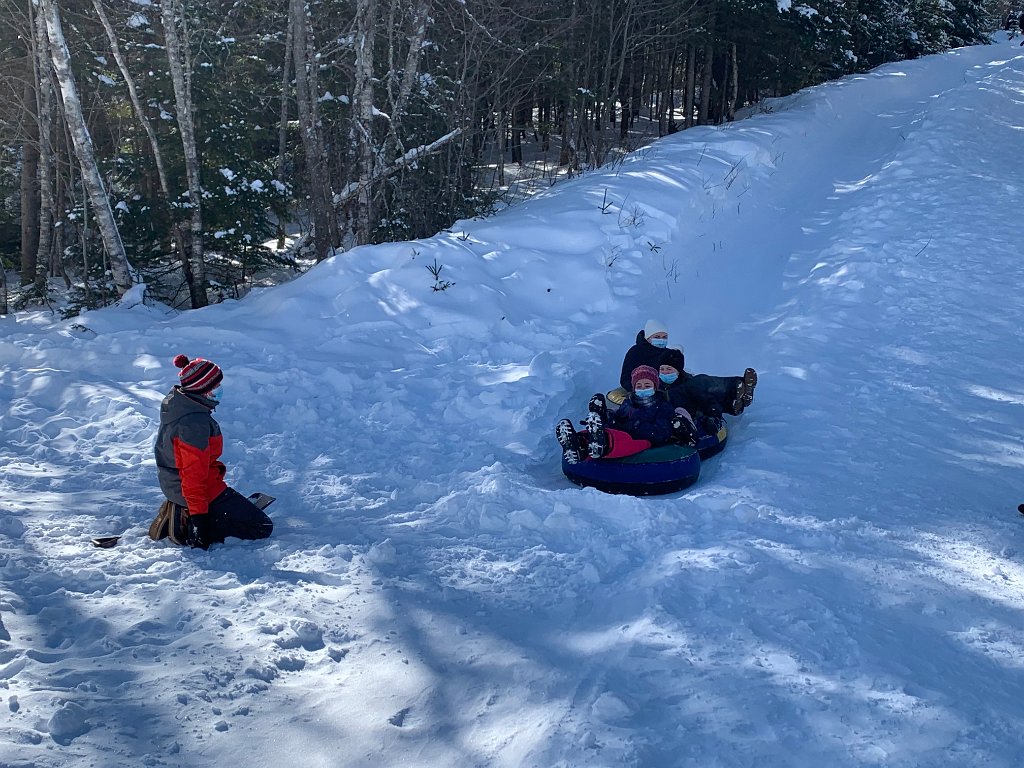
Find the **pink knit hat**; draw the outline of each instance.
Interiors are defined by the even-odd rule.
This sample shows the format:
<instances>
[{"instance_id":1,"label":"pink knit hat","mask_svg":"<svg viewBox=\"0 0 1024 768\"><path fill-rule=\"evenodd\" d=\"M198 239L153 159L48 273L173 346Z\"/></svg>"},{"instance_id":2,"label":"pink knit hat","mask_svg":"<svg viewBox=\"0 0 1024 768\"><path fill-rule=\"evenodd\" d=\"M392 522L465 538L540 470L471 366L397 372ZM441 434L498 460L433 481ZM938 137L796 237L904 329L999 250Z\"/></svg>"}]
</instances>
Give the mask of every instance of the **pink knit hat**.
<instances>
[{"instance_id":1,"label":"pink knit hat","mask_svg":"<svg viewBox=\"0 0 1024 768\"><path fill-rule=\"evenodd\" d=\"M632 371L630 379L632 387L635 389L637 382L642 379L647 379L653 382L656 390L658 388L659 376L659 372L651 366L647 365L640 365Z\"/></svg>"}]
</instances>

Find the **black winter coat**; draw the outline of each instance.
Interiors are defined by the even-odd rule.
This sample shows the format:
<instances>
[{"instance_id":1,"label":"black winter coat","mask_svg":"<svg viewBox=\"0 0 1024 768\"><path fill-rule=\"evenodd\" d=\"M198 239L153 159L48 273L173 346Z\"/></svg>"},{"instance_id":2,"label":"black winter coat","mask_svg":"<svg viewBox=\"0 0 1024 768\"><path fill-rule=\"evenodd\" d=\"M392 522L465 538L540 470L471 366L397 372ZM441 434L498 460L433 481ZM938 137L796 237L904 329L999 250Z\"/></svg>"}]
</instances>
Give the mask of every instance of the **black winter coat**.
<instances>
[{"instance_id":1,"label":"black winter coat","mask_svg":"<svg viewBox=\"0 0 1024 768\"><path fill-rule=\"evenodd\" d=\"M626 399L612 417L612 427L626 431L632 438L649 440L655 447L673 442L672 422L675 416L673 407L662 392L658 391L650 398L651 402L640 401L632 395Z\"/></svg>"},{"instance_id":2,"label":"black winter coat","mask_svg":"<svg viewBox=\"0 0 1024 768\"><path fill-rule=\"evenodd\" d=\"M636 342L627 352L624 359L620 375L620 385L627 390L632 391L631 376L634 369L642 365L648 365L658 370L661 364L662 359L667 350L663 348L656 347L648 342L642 329L637 333Z\"/></svg>"}]
</instances>

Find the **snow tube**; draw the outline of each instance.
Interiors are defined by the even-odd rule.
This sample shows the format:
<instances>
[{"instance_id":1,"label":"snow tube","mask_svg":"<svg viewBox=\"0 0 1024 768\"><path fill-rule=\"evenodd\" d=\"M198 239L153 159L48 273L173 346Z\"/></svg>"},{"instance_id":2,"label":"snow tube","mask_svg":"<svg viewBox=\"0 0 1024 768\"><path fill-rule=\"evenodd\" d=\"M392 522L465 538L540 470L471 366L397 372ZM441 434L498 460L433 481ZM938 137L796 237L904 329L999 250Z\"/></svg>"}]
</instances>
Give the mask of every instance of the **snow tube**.
<instances>
[{"instance_id":1,"label":"snow tube","mask_svg":"<svg viewBox=\"0 0 1024 768\"><path fill-rule=\"evenodd\" d=\"M697 449L687 446L668 445L650 449L628 457L617 459L586 460L575 464L562 461L562 471L571 482L583 487L592 487L607 493L642 496L672 493L692 485L699 477L701 460Z\"/></svg>"},{"instance_id":2,"label":"snow tube","mask_svg":"<svg viewBox=\"0 0 1024 768\"><path fill-rule=\"evenodd\" d=\"M701 462L724 450L728 432L722 419L718 431L712 434L699 434L696 447L671 445L655 448L621 459L589 460L570 465L563 458L562 471L571 482L583 487L593 487L604 492L642 496L673 493L691 485L699 478ZM610 412L616 410L629 393L618 387L607 394L606 398Z\"/></svg>"}]
</instances>

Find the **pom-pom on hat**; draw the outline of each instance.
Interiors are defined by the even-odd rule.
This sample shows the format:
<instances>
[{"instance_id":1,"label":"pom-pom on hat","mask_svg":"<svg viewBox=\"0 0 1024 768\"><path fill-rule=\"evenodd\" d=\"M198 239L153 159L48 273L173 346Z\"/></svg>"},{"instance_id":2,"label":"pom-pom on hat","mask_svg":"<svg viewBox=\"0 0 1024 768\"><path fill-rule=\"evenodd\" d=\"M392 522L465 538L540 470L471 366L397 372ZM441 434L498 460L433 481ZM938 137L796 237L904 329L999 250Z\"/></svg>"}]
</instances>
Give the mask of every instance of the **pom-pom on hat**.
<instances>
[{"instance_id":1,"label":"pom-pom on hat","mask_svg":"<svg viewBox=\"0 0 1024 768\"><path fill-rule=\"evenodd\" d=\"M179 375L181 390L198 394L205 394L216 388L223 381L223 373L220 367L210 361L200 358L190 360L185 354L178 354L173 361L175 366L181 369Z\"/></svg>"},{"instance_id":2,"label":"pom-pom on hat","mask_svg":"<svg viewBox=\"0 0 1024 768\"><path fill-rule=\"evenodd\" d=\"M630 377L631 385L634 390L638 381L645 379L652 381L656 389L658 388L659 372L653 367L646 365L641 365L633 370Z\"/></svg>"},{"instance_id":3,"label":"pom-pom on hat","mask_svg":"<svg viewBox=\"0 0 1024 768\"><path fill-rule=\"evenodd\" d=\"M668 327L663 323L654 319L649 319L644 327L644 335L645 339L650 339L655 333L663 333L668 334Z\"/></svg>"}]
</instances>

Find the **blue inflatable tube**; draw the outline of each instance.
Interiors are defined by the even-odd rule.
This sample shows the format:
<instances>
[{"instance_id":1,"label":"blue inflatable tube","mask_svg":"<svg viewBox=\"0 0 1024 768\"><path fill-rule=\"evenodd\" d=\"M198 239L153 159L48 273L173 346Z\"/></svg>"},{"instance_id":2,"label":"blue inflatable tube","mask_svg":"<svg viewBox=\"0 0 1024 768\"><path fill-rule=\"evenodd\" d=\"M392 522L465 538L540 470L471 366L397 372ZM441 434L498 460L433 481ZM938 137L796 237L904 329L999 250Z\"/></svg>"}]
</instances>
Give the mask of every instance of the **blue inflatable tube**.
<instances>
[{"instance_id":1,"label":"blue inflatable tube","mask_svg":"<svg viewBox=\"0 0 1024 768\"><path fill-rule=\"evenodd\" d=\"M716 434L700 434L696 447L672 445L657 447L625 458L613 459L586 460L572 465L562 459L562 472L572 482L582 487L591 487L607 493L641 496L674 493L695 483L699 479L701 462L724 450L727 438L727 430L723 420Z\"/></svg>"},{"instance_id":2,"label":"blue inflatable tube","mask_svg":"<svg viewBox=\"0 0 1024 768\"><path fill-rule=\"evenodd\" d=\"M692 485L699 477L701 460L697 448L671 445L650 449L635 455L619 459L586 460L572 465L563 459L562 466L563 472L570 481L582 487L592 487L607 493L643 496L672 493Z\"/></svg>"}]
</instances>

